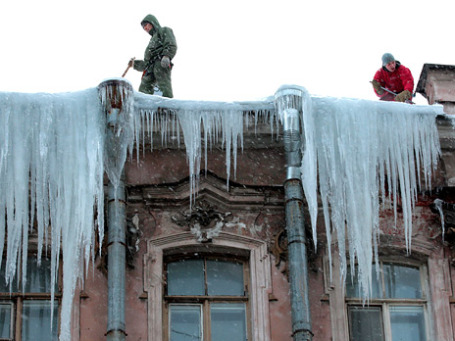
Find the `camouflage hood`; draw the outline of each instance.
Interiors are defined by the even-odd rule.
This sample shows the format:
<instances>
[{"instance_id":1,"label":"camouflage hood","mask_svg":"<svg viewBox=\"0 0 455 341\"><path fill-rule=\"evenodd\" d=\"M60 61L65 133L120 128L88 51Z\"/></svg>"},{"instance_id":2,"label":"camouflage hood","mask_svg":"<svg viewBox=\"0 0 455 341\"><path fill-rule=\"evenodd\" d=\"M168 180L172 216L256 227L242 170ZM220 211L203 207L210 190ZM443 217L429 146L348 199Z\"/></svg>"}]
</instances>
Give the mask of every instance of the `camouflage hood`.
<instances>
[{"instance_id":1,"label":"camouflage hood","mask_svg":"<svg viewBox=\"0 0 455 341\"><path fill-rule=\"evenodd\" d=\"M142 27L145 23L149 23L153 25L153 29L148 33L151 35L152 35L158 30L161 28L159 22L155 16L151 14L149 14L141 21L141 25Z\"/></svg>"}]
</instances>

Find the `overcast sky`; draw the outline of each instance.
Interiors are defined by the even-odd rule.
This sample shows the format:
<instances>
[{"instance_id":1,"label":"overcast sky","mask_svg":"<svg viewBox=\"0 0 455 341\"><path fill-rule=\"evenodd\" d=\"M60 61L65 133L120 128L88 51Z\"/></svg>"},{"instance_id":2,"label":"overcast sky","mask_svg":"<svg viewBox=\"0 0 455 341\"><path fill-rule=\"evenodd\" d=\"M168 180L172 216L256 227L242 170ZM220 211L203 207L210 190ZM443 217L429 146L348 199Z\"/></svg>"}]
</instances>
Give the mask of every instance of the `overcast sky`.
<instances>
[{"instance_id":1,"label":"overcast sky","mask_svg":"<svg viewBox=\"0 0 455 341\"><path fill-rule=\"evenodd\" d=\"M127 1L107 0L26 0L1 0L0 5L0 91L29 92L67 92L96 87L100 82L108 78L121 76L131 56L141 59L150 37L140 26L140 22L148 13L155 14L161 25L173 28L178 44L178 52L174 60L173 79L174 97L178 99L229 101L258 100L272 96L282 84L296 84L304 87L313 95L372 99L376 99L369 82L380 65L383 52L390 52L413 72L416 87L424 63L455 64L455 53L453 47L455 0L374 1L366 0L282 0L278 1L258 0L131 0ZM140 73L131 69L126 76L137 91L140 80ZM417 95L415 101L420 104L427 104L422 95Z\"/></svg>"}]
</instances>

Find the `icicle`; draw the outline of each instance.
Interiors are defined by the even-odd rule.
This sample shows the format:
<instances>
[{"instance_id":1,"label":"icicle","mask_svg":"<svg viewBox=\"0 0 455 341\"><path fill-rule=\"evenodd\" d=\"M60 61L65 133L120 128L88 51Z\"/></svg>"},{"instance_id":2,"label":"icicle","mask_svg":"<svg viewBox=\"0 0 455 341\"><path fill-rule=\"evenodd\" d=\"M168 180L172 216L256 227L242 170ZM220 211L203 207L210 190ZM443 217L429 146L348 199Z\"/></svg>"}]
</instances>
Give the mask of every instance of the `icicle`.
<instances>
[{"instance_id":1,"label":"icicle","mask_svg":"<svg viewBox=\"0 0 455 341\"><path fill-rule=\"evenodd\" d=\"M226 169L227 185L229 189L229 182L232 170L236 176L237 149L243 150L244 121L248 123L248 116L250 112L254 112L255 118L255 130L259 121L269 121L272 137L274 125L278 125L272 102L246 102L242 103L230 102L214 102L184 101L165 99L153 96L144 97L140 94L135 94L135 105L141 119L136 118L135 125L142 124L141 131L135 127L136 141L136 146L140 144L141 138L143 149L145 145L145 138L148 132L150 145L153 150L153 134L155 130L159 130L161 134L161 143L164 147L171 137L177 139L177 144L180 145L180 128L182 132L185 145L189 170L190 186L190 198L192 202L197 194L203 151L205 155L205 170L207 170L207 151L212 148L213 144L219 143L225 149L226 157ZM152 120L152 125L143 123L148 122Z\"/></svg>"},{"instance_id":2,"label":"icicle","mask_svg":"<svg viewBox=\"0 0 455 341\"><path fill-rule=\"evenodd\" d=\"M443 240L444 242L445 232L445 225L443 209L442 210L443 201L440 199L435 199L434 202L433 202L440 215L441 223L441 227Z\"/></svg>"},{"instance_id":3,"label":"icicle","mask_svg":"<svg viewBox=\"0 0 455 341\"><path fill-rule=\"evenodd\" d=\"M423 165L425 185L429 185L432 172L436 166L440 149L435 117L440 111L417 106L357 100L321 98L305 96L303 100L303 129L305 133L304 157L302 163L302 180L311 215L314 239L316 239L317 196L316 181L319 176L319 192L322 202L329 249L332 227L335 233L341 261L341 274L344 279L346 275L346 252L352 264L358 263L360 288L366 299L370 293L373 255L377 258L377 240L380 234L379 223L380 191L388 188L396 216L398 192L403 210L403 222L407 249L411 249L412 215L420 185L420 178L416 176L418 166ZM348 246L347 253L344 245Z\"/></svg>"},{"instance_id":4,"label":"icicle","mask_svg":"<svg viewBox=\"0 0 455 341\"><path fill-rule=\"evenodd\" d=\"M207 162L207 150L212 147L212 143L220 142L225 149L226 155L226 166L227 188L229 188L229 183L231 168L233 169L235 175L238 144L240 141L240 147L243 151L243 111L236 111L235 110L222 112L190 111L179 111L177 114L184 138L189 166L191 189L192 196L197 192L197 184L199 180L201 158L202 156L202 145L201 138L203 129L205 159ZM231 159L235 163L231 166Z\"/></svg>"},{"instance_id":5,"label":"icicle","mask_svg":"<svg viewBox=\"0 0 455 341\"><path fill-rule=\"evenodd\" d=\"M61 310L61 324L60 340L70 340L71 312L75 288L77 280L82 274L82 258L89 253L83 251L91 247L96 223L103 227L103 173L104 123L101 115L97 91L93 89L82 92L69 94L34 94L0 93L0 191L7 194L0 197L0 232L3 238L7 228L7 255L5 271L7 283L12 283L17 271L17 262L22 256L22 282L26 284L26 263L28 251L28 232L36 223L37 229L39 255L44 246L51 244L51 278L52 298L54 285L57 278L61 245L63 260L63 294ZM97 222L93 211L97 206ZM48 238L48 230L50 226L50 242ZM29 217L33 217L34 221L30 221Z\"/></svg>"},{"instance_id":6,"label":"icicle","mask_svg":"<svg viewBox=\"0 0 455 341\"><path fill-rule=\"evenodd\" d=\"M254 112L255 118L255 129L260 120L269 120L272 137L274 126L278 126L278 119L274 107L273 101L269 99L264 101L252 102L220 102L186 101L163 98L156 96L146 96L135 92L135 111L139 112L141 116L152 115L160 124L159 129L161 133L161 142L164 146L169 139L168 131L177 138L177 143L180 144L180 136L179 129L182 130L187 156L190 177L191 199L197 191L202 159L202 147L205 152L205 163L207 159L207 151L216 143L220 143L225 148L226 156L226 167L227 185L228 185L232 169L236 175L237 152L239 148L243 151L243 138L244 120L248 123L248 114ZM142 136L143 142L147 131L149 135L151 148L153 149L153 126L145 126L142 119L142 132L135 130L136 136ZM205 140L202 146L201 137ZM205 168L207 171L207 162Z\"/></svg>"},{"instance_id":7,"label":"icicle","mask_svg":"<svg viewBox=\"0 0 455 341\"><path fill-rule=\"evenodd\" d=\"M134 97L130 95L129 89L120 82L117 82L112 86L108 84L99 88L102 106L110 109L107 114L109 127L106 134L106 148L104 156L105 161L105 169L111 182L116 189L119 185L120 179L128 152L132 154L135 140L134 135L137 123L134 118Z\"/></svg>"},{"instance_id":8,"label":"icicle","mask_svg":"<svg viewBox=\"0 0 455 341\"><path fill-rule=\"evenodd\" d=\"M304 90L302 98L302 110L301 129L303 133L302 146L303 157L302 162L301 174L305 174L302 178L302 184L306 198L307 198L308 209L310 213L314 246L316 249L317 245L316 220L318 211L317 184L317 164L316 147L314 143L315 124L313 116L310 114L306 114L312 112L312 103L311 98L308 92ZM327 233L328 242L330 245L331 239L331 235L328 230ZM330 228L330 224L326 224L326 228ZM302 165L307 165L308 167L304 169ZM331 258L330 253L328 258Z\"/></svg>"}]
</instances>

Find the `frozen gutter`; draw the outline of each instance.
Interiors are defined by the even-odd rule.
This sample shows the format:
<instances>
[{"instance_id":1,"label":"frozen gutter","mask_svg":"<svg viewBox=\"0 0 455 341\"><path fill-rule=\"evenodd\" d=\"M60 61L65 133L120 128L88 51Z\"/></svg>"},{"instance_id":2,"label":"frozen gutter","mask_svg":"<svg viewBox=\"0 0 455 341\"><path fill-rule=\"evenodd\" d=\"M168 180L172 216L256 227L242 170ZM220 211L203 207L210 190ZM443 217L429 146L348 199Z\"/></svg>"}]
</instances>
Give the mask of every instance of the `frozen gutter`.
<instances>
[{"instance_id":1,"label":"frozen gutter","mask_svg":"<svg viewBox=\"0 0 455 341\"><path fill-rule=\"evenodd\" d=\"M236 101L232 102L212 101L197 101L173 99L157 96L146 95L135 91L134 96L134 101L135 111L146 110L155 110L161 108L175 112L176 111L193 111L216 112L243 111L247 113L253 111L275 111L275 102L273 98L269 98L262 101L244 101L240 102Z\"/></svg>"}]
</instances>

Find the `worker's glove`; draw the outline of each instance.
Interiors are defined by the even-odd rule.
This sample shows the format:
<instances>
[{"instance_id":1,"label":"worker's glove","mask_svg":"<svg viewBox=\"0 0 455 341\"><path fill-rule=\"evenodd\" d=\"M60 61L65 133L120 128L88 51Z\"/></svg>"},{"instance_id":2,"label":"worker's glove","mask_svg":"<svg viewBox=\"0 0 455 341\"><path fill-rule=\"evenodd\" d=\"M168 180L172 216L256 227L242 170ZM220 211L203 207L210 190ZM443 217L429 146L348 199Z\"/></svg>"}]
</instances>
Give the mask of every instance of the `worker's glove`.
<instances>
[{"instance_id":1,"label":"worker's glove","mask_svg":"<svg viewBox=\"0 0 455 341\"><path fill-rule=\"evenodd\" d=\"M161 66L164 68L170 68L170 58L167 56L163 56L161 60Z\"/></svg>"},{"instance_id":2,"label":"worker's glove","mask_svg":"<svg viewBox=\"0 0 455 341\"><path fill-rule=\"evenodd\" d=\"M409 99L411 98L411 93L407 90L405 90L401 92L395 97L395 101L400 102L404 102Z\"/></svg>"},{"instance_id":3,"label":"worker's glove","mask_svg":"<svg viewBox=\"0 0 455 341\"><path fill-rule=\"evenodd\" d=\"M134 62L135 58L131 58L129 62L128 63L129 68L130 67L134 67Z\"/></svg>"},{"instance_id":4,"label":"worker's glove","mask_svg":"<svg viewBox=\"0 0 455 341\"><path fill-rule=\"evenodd\" d=\"M381 87L380 83L376 80L375 79L371 82L373 86L373 87L375 90L377 94L381 95L385 92L384 91Z\"/></svg>"}]
</instances>

